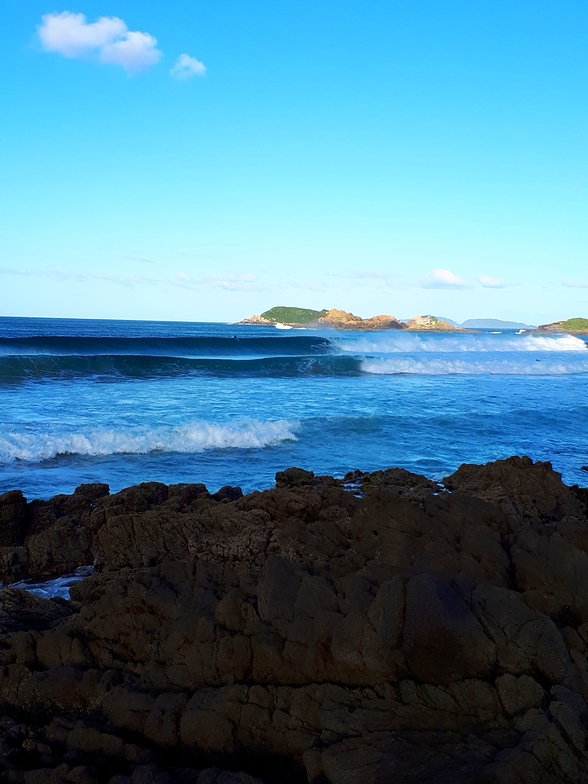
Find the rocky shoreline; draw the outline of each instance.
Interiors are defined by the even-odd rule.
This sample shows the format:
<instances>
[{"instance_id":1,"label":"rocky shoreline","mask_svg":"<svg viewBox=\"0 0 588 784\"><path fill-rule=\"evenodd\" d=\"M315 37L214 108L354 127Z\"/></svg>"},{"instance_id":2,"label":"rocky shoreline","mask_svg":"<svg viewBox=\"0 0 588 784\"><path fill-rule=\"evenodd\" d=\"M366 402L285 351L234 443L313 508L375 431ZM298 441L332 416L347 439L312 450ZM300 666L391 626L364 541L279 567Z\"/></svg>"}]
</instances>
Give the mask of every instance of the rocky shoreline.
<instances>
[{"instance_id":1,"label":"rocky shoreline","mask_svg":"<svg viewBox=\"0 0 588 784\"><path fill-rule=\"evenodd\" d=\"M27 577L50 578L95 563L95 572L71 589L71 601L41 599L14 587L0 591L0 781L30 784L255 784L417 784L550 784L588 782L588 490L564 485L548 463L534 463L528 458L512 458L482 466L463 466L440 484L397 468L370 474L355 471L341 481L293 468L276 475L276 489L244 495L229 486L212 495L201 485L144 484L110 495L106 485L83 485L73 495L28 503L17 490L0 496L0 579L9 584Z\"/></svg>"},{"instance_id":2,"label":"rocky shoreline","mask_svg":"<svg viewBox=\"0 0 588 784\"><path fill-rule=\"evenodd\" d=\"M275 318L267 318L263 315L254 315L237 323L241 326L274 326L278 324L283 327L316 330L355 331L392 331L472 333L476 330L461 329L432 316L416 316L405 322L401 321L390 315L378 315L365 319L348 312L338 309L324 310L325 315L303 322L280 321Z\"/></svg>"},{"instance_id":3,"label":"rocky shoreline","mask_svg":"<svg viewBox=\"0 0 588 784\"><path fill-rule=\"evenodd\" d=\"M390 315L379 315L365 319L345 311L337 309L317 311L299 308L275 307L259 315L255 315L236 323L245 326L267 326L303 329L346 331L383 331L398 330L412 332L431 332L476 334L481 327L466 326L466 321L461 327L430 315L416 316L406 321L401 321ZM555 335L566 334L581 336L588 336L588 319L578 317L534 327L526 327L521 324L518 328L520 332ZM493 326L500 331L511 327L501 327L501 322L497 321Z\"/></svg>"}]
</instances>

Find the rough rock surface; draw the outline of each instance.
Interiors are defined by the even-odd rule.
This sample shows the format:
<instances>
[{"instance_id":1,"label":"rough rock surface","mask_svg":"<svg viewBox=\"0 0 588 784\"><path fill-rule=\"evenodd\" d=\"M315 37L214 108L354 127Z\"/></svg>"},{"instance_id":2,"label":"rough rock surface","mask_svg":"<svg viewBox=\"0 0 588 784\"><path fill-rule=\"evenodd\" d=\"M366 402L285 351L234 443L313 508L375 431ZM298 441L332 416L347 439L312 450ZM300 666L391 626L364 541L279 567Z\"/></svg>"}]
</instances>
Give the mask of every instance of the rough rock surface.
<instances>
[{"instance_id":1,"label":"rough rock surface","mask_svg":"<svg viewBox=\"0 0 588 784\"><path fill-rule=\"evenodd\" d=\"M369 331L394 330L400 330L405 328L404 324L392 316L386 315L379 315L366 319L364 319L349 312L337 309L330 309L325 316L308 325L318 327L326 327L338 330Z\"/></svg>"},{"instance_id":2,"label":"rough rock surface","mask_svg":"<svg viewBox=\"0 0 588 784\"><path fill-rule=\"evenodd\" d=\"M379 315L364 319L351 313L338 309L327 310L324 316L303 322L291 322L286 319L282 323L288 326L311 329L334 329L340 331L377 331L394 330L452 332L465 332L472 331L461 329L430 315L413 317L406 322L402 322L390 315ZM239 322L240 325L259 326L273 326L277 323L275 319L271 320L262 316L256 315Z\"/></svg>"},{"instance_id":3,"label":"rough rock surface","mask_svg":"<svg viewBox=\"0 0 588 784\"><path fill-rule=\"evenodd\" d=\"M427 315L425 316L417 316L408 320L407 325L407 329L414 331L431 331L454 332L461 332L465 331L433 316Z\"/></svg>"},{"instance_id":4,"label":"rough rock surface","mask_svg":"<svg viewBox=\"0 0 588 784\"><path fill-rule=\"evenodd\" d=\"M95 573L72 588L71 601L39 599L13 588L0 592L0 781L30 784L253 784L303 784L524 784L588 783L588 526L586 490L566 487L548 463L512 458L483 466L463 466L441 485L398 468L369 474L353 471L341 481L293 468L276 475L276 489L244 496L234 487L210 495L204 486L148 483L111 495L105 485L85 485L72 495L28 503L17 491L0 496L0 561L3 581L62 574L82 565L96 563Z\"/></svg>"}]
</instances>

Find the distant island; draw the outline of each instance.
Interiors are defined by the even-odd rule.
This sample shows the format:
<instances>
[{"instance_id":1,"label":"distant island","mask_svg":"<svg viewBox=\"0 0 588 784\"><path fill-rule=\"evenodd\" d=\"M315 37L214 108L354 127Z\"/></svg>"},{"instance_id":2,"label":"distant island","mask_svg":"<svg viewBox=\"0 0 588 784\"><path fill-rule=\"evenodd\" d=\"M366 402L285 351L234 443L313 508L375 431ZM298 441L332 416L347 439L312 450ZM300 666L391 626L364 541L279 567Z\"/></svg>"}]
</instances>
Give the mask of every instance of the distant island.
<instances>
[{"instance_id":1,"label":"distant island","mask_svg":"<svg viewBox=\"0 0 588 784\"><path fill-rule=\"evenodd\" d=\"M460 326L465 329L487 329L496 330L509 329L530 331L536 329L536 326L514 321L507 321L496 319L468 319L461 324Z\"/></svg>"},{"instance_id":2,"label":"distant island","mask_svg":"<svg viewBox=\"0 0 588 784\"><path fill-rule=\"evenodd\" d=\"M277 306L257 315L244 319L238 325L261 326L272 326L280 328L329 329L340 331L382 331L391 330L421 332L472 332L483 329L506 330L518 330L541 333L564 333L582 335L588 335L588 319L574 318L537 327L520 322L495 319L470 319L460 324L450 320L430 315L418 316L405 320L398 319L390 315L379 315L365 319L340 309L330 309L316 310L297 307Z\"/></svg>"},{"instance_id":3,"label":"distant island","mask_svg":"<svg viewBox=\"0 0 588 784\"><path fill-rule=\"evenodd\" d=\"M418 316L403 322L390 315L378 315L368 319L364 319L349 312L337 309L323 310L319 311L295 307L279 306L239 322L242 325L265 326L276 326L284 328L331 329L342 331L380 331L393 330L418 331L461 332L460 328L454 326L433 316Z\"/></svg>"},{"instance_id":4,"label":"distant island","mask_svg":"<svg viewBox=\"0 0 588 784\"><path fill-rule=\"evenodd\" d=\"M580 335L588 335L588 319L584 318L576 317L564 321L560 321L549 324L539 326L536 331L539 333L564 333Z\"/></svg>"}]
</instances>

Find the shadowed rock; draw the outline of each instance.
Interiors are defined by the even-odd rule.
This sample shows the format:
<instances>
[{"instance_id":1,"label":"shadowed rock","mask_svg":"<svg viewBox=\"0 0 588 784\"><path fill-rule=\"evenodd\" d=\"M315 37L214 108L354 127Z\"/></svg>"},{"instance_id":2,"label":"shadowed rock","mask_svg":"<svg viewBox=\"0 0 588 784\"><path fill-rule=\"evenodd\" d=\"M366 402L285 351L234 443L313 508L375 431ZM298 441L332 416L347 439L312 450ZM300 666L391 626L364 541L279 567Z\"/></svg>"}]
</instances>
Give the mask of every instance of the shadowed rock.
<instances>
[{"instance_id":1,"label":"shadowed rock","mask_svg":"<svg viewBox=\"0 0 588 784\"><path fill-rule=\"evenodd\" d=\"M0 512L6 534L0 552L3 578L56 575L96 562L95 574L71 588L72 602L42 600L14 588L0 592L0 782L91 784L229 784L327 782L334 784L490 784L588 782L588 522L580 490L566 487L548 464L512 458L485 466L463 466L441 485L400 469L347 475L342 482L295 468L277 474L275 489L243 496L235 487L210 495L203 485L144 484L110 496L107 486L82 486L73 495L27 503L17 491L0 497Z\"/></svg>"}]
</instances>

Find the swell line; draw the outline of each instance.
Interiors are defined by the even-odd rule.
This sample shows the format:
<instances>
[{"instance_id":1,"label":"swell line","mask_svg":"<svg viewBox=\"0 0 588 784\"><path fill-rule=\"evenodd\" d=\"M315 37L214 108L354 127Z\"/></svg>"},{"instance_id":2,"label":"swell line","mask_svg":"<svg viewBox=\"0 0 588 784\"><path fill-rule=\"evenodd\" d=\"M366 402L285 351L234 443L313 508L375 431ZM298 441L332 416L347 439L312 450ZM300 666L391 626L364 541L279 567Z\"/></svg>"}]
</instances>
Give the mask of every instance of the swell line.
<instances>
[{"instance_id":1,"label":"swell line","mask_svg":"<svg viewBox=\"0 0 588 784\"><path fill-rule=\"evenodd\" d=\"M338 356L275 357L250 359L170 357L164 356L91 355L85 356L68 356L38 355L34 356L0 356L0 384L59 379L70 380L82 378L111 379L115 380L186 376L190 375L224 377L246 376L277 377L291 377L303 375L361 375L360 360L354 357Z\"/></svg>"},{"instance_id":2,"label":"swell line","mask_svg":"<svg viewBox=\"0 0 588 784\"><path fill-rule=\"evenodd\" d=\"M255 354L289 356L304 354L323 354L328 353L331 343L326 339L314 336L260 337L196 337L150 338L40 336L28 337L0 338L0 356L52 355L57 356L97 356L106 355L183 357L190 356L196 357L222 355L240 355Z\"/></svg>"}]
</instances>

